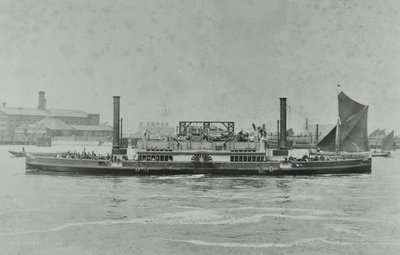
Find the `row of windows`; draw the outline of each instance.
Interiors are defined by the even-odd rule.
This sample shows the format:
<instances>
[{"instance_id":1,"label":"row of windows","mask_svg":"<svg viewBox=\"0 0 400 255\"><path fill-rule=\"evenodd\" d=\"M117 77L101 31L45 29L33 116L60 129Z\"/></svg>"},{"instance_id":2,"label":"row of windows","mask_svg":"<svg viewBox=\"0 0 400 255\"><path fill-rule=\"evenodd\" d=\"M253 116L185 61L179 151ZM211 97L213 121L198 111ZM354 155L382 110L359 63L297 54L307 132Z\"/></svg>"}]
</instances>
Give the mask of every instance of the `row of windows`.
<instances>
[{"instance_id":1,"label":"row of windows","mask_svg":"<svg viewBox=\"0 0 400 255\"><path fill-rule=\"evenodd\" d=\"M79 131L74 131L75 135L80 136L92 136L105 137L112 136L112 132L105 132L91 131L87 132L86 130L85 132Z\"/></svg>"},{"instance_id":2,"label":"row of windows","mask_svg":"<svg viewBox=\"0 0 400 255\"><path fill-rule=\"evenodd\" d=\"M7 122L11 123L15 122L16 123L25 123L29 124L30 123L35 123L39 121L40 121L40 119L36 120L32 120L31 118L31 120L21 119L9 119L9 121Z\"/></svg>"},{"instance_id":3,"label":"row of windows","mask_svg":"<svg viewBox=\"0 0 400 255\"><path fill-rule=\"evenodd\" d=\"M13 123L20 123L33 124L38 122L44 118L32 119L25 119L27 118L21 119L17 119L9 118L8 120L4 119L3 118L3 122L8 121L6 122ZM86 120L76 121L66 121L64 120L65 123L71 125L86 125L87 123L87 121Z\"/></svg>"},{"instance_id":4,"label":"row of windows","mask_svg":"<svg viewBox=\"0 0 400 255\"><path fill-rule=\"evenodd\" d=\"M173 161L173 156L171 155L139 155L138 158L139 160L148 161Z\"/></svg>"},{"instance_id":5,"label":"row of windows","mask_svg":"<svg viewBox=\"0 0 400 255\"><path fill-rule=\"evenodd\" d=\"M231 152L256 152L256 149L233 149L235 150L231 150Z\"/></svg>"},{"instance_id":6,"label":"row of windows","mask_svg":"<svg viewBox=\"0 0 400 255\"><path fill-rule=\"evenodd\" d=\"M167 149L169 148L165 149L163 149L159 148L161 149L155 148L149 148L151 149L147 149L147 151L173 151L173 149Z\"/></svg>"},{"instance_id":7,"label":"row of windows","mask_svg":"<svg viewBox=\"0 0 400 255\"><path fill-rule=\"evenodd\" d=\"M263 156L256 156L244 155L242 156L231 156L230 159L231 162L258 162L265 161L265 157Z\"/></svg>"},{"instance_id":8,"label":"row of windows","mask_svg":"<svg viewBox=\"0 0 400 255\"><path fill-rule=\"evenodd\" d=\"M88 123L85 121L64 121L66 124L71 125L85 125Z\"/></svg>"},{"instance_id":9,"label":"row of windows","mask_svg":"<svg viewBox=\"0 0 400 255\"><path fill-rule=\"evenodd\" d=\"M265 156L256 156L245 155L241 156L230 156L230 161L233 162L260 162L265 161ZM171 155L139 155L138 158L139 160L144 161L173 161L173 156Z\"/></svg>"}]
</instances>

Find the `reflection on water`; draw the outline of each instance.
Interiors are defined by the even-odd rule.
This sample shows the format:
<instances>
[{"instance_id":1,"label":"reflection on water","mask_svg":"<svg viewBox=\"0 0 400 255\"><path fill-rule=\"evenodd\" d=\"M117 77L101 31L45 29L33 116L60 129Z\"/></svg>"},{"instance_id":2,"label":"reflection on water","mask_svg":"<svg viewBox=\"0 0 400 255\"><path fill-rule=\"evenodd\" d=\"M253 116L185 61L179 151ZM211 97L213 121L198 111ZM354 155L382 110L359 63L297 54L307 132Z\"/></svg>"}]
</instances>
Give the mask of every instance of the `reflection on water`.
<instances>
[{"instance_id":1,"label":"reflection on water","mask_svg":"<svg viewBox=\"0 0 400 255\"><path fill-rule=\"evenodd\" d=\"M5 168L1 171L0 186L0 245L5 254L76 254L225 254L398 254L400 235L400 174L400 153L394 152L392 158L374 159L372 175L340 175L277 177L216 177L205 175L179 176L146 176L132 177L94 176L25 172L23 159L9 157L6 146L0 148L0 158Z\"/></svg>"},{"instance_id":2,"label":"reflection on water","mask_svg":"<svg viewBox=\"0 0 400 255\"><path fill-rule=\"evenodd\" d=\"M108 203L107 218L111 220L119 220L127 218L127 216L124 212L124 205L127 201L127 200L120 197L120 193L124 193L124 188L123 184L126 179L120 178L112 178L112 177L108 180L110 180L110 190L109 195L106 196Z\"/></svg>"}]
</instances>

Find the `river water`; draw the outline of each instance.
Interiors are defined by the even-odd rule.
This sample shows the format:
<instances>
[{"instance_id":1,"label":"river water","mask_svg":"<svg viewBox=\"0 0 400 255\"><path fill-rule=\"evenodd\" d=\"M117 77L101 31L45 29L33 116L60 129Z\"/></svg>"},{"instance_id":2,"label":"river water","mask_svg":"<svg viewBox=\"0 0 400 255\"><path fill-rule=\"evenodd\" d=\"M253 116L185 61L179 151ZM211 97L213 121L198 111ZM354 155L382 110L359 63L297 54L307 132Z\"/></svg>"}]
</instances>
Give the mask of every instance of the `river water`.
<instances>
[{"instance_id":1,"label":"river water","mask_svg":"<svg viewBox=\"0 0 400 255\"><path fill-rule=\"evenodd\" d=\"M0 146L1 171L0 176L0 254L182 254L400 254L400 152L396 150L391 158L374 158L372 174L334 175L291 177L213 177L201 175L184 176L138 177L87 176L43 174L26 174L25 169L25 158L13 158L7 150L20 150L21 146ZM99 151L108 151L108 147L86 147L85 149ZM62 151L67 148L53 147L45 149ZM26 151L44 149L26 146Z\"/></svg>"}]
</instances>

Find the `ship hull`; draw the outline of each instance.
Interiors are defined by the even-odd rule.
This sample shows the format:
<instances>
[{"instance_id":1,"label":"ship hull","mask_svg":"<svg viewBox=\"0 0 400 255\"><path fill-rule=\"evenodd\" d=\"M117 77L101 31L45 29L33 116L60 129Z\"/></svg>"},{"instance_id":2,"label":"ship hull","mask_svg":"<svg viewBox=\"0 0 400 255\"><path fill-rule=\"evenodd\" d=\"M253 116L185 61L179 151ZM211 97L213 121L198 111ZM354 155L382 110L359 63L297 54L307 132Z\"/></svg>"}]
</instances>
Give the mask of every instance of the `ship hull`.
<instances>
[{"instance_id":1,"label":"ship hull","mask_svg":"<svg viewBox=\"0 0 400 255\"><path fill-rule=\"evenodd\" d=\"M21 151L22 152L16 151L9 151L9 153L13 155L15 157L25 157L26 155L26 153Z\"/></svg>"},{"instance_id":2,"label":"ship hull","mask_svg":"<svg viewBox=\"0 0 400 255\"><path fill-rule=\"evenodd\" d=\"M136 161L127 161L117 164L113 164L106 160L90 160L68 159L44 158L31 158L27 157L26 164L26 169L41 172L57 172L99 175L105 174L114 175L173 175L196 174L204 174L230 176L231 175L264 175L268 176L291 175L337 174L364 173L371 173L371 159L334 160L328 161L317 161L279 162L272 161L262 162L208 162L204 163L194 162L162 162L152 161L148 162Z\"/></svg>"},{"instance_id":3,"label":"ship hull","mask_svg":"<svg viewBox=\"0 0 400 255\"><path fill-rule=\"evenodd\" d=\"M13 155L15 157L26 157L28 155L34 156L51 157L56 157L58 153L59 154L66 153L64 152L58 152L60 153L54 152L32 152L14 151L9 151L9 153Z\"/></svg>"},{"instance_id":4,"label":"ship hull","mask_svg":"<svg viewBox=\"0 0 400 255\"><path fill-rule=\"evenodd\" d=\"M389 157L391 156L391 152L389 151L385 152L373 152L371 156L374 157Z\"/></svg>"}]
</instances>

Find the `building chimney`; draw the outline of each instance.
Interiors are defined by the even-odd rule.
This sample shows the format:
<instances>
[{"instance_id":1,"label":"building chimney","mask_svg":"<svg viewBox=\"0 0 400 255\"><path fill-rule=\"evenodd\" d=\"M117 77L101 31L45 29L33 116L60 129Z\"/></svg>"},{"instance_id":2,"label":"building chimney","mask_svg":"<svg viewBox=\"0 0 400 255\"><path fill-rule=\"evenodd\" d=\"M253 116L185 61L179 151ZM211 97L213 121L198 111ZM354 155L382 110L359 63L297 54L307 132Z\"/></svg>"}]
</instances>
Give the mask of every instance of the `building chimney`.
<instances>
[{"instance_id":1,"label":"building chimney","mask_svg":"<svg viewBox=\"0 0 400 255\"><path fill-rule=\"evenodd\" d=\"M114 96L113 99L113 149L114 149L118 150L120 147L120 133L119 135L120 129L120 96Z\"/></svg>"},{"instance_id":2,"label":"building chimney","mask_svg":"<svg viewBox=\"0 0 400 255\"><path fill-rule=\"evenodd\" d=\"M318 143L319 141L319 124L316 124L316 128L315 141L316 139L315 143Z\"/></svg>"},{"instance_id":3,"label":"building chimney","mask_svg":"<svg viewBox=\"0 0 400 255\"><path fill-rule=\"evenodd\" d=\"M287 149L287 130L286 124L287 120L286 115L287 111L286 98L280 98L280 134L279 145L279 149Z\"/></svg>"},{"instance_id":4,"label":"building chimney","mask_svg":"<svg viewBox=\"0 0 400 255\"><path fill-rule=\"evenodd\" d=\"M278 119L277 122L277 148L279 148L279 146L280 142L279 144L280 138L280 124Z\"/></svg>"},{"instance_id":5,"label":"building chimney","mask_svg":"<svg viewBox=\"0 0 400 255\"><path fill-rule=\"evenodd\" d=\"M43 91L39 91L39 96L38 109L44 110L46 109L46 105L45 92Z\"/></svg>"}]
</instances>

